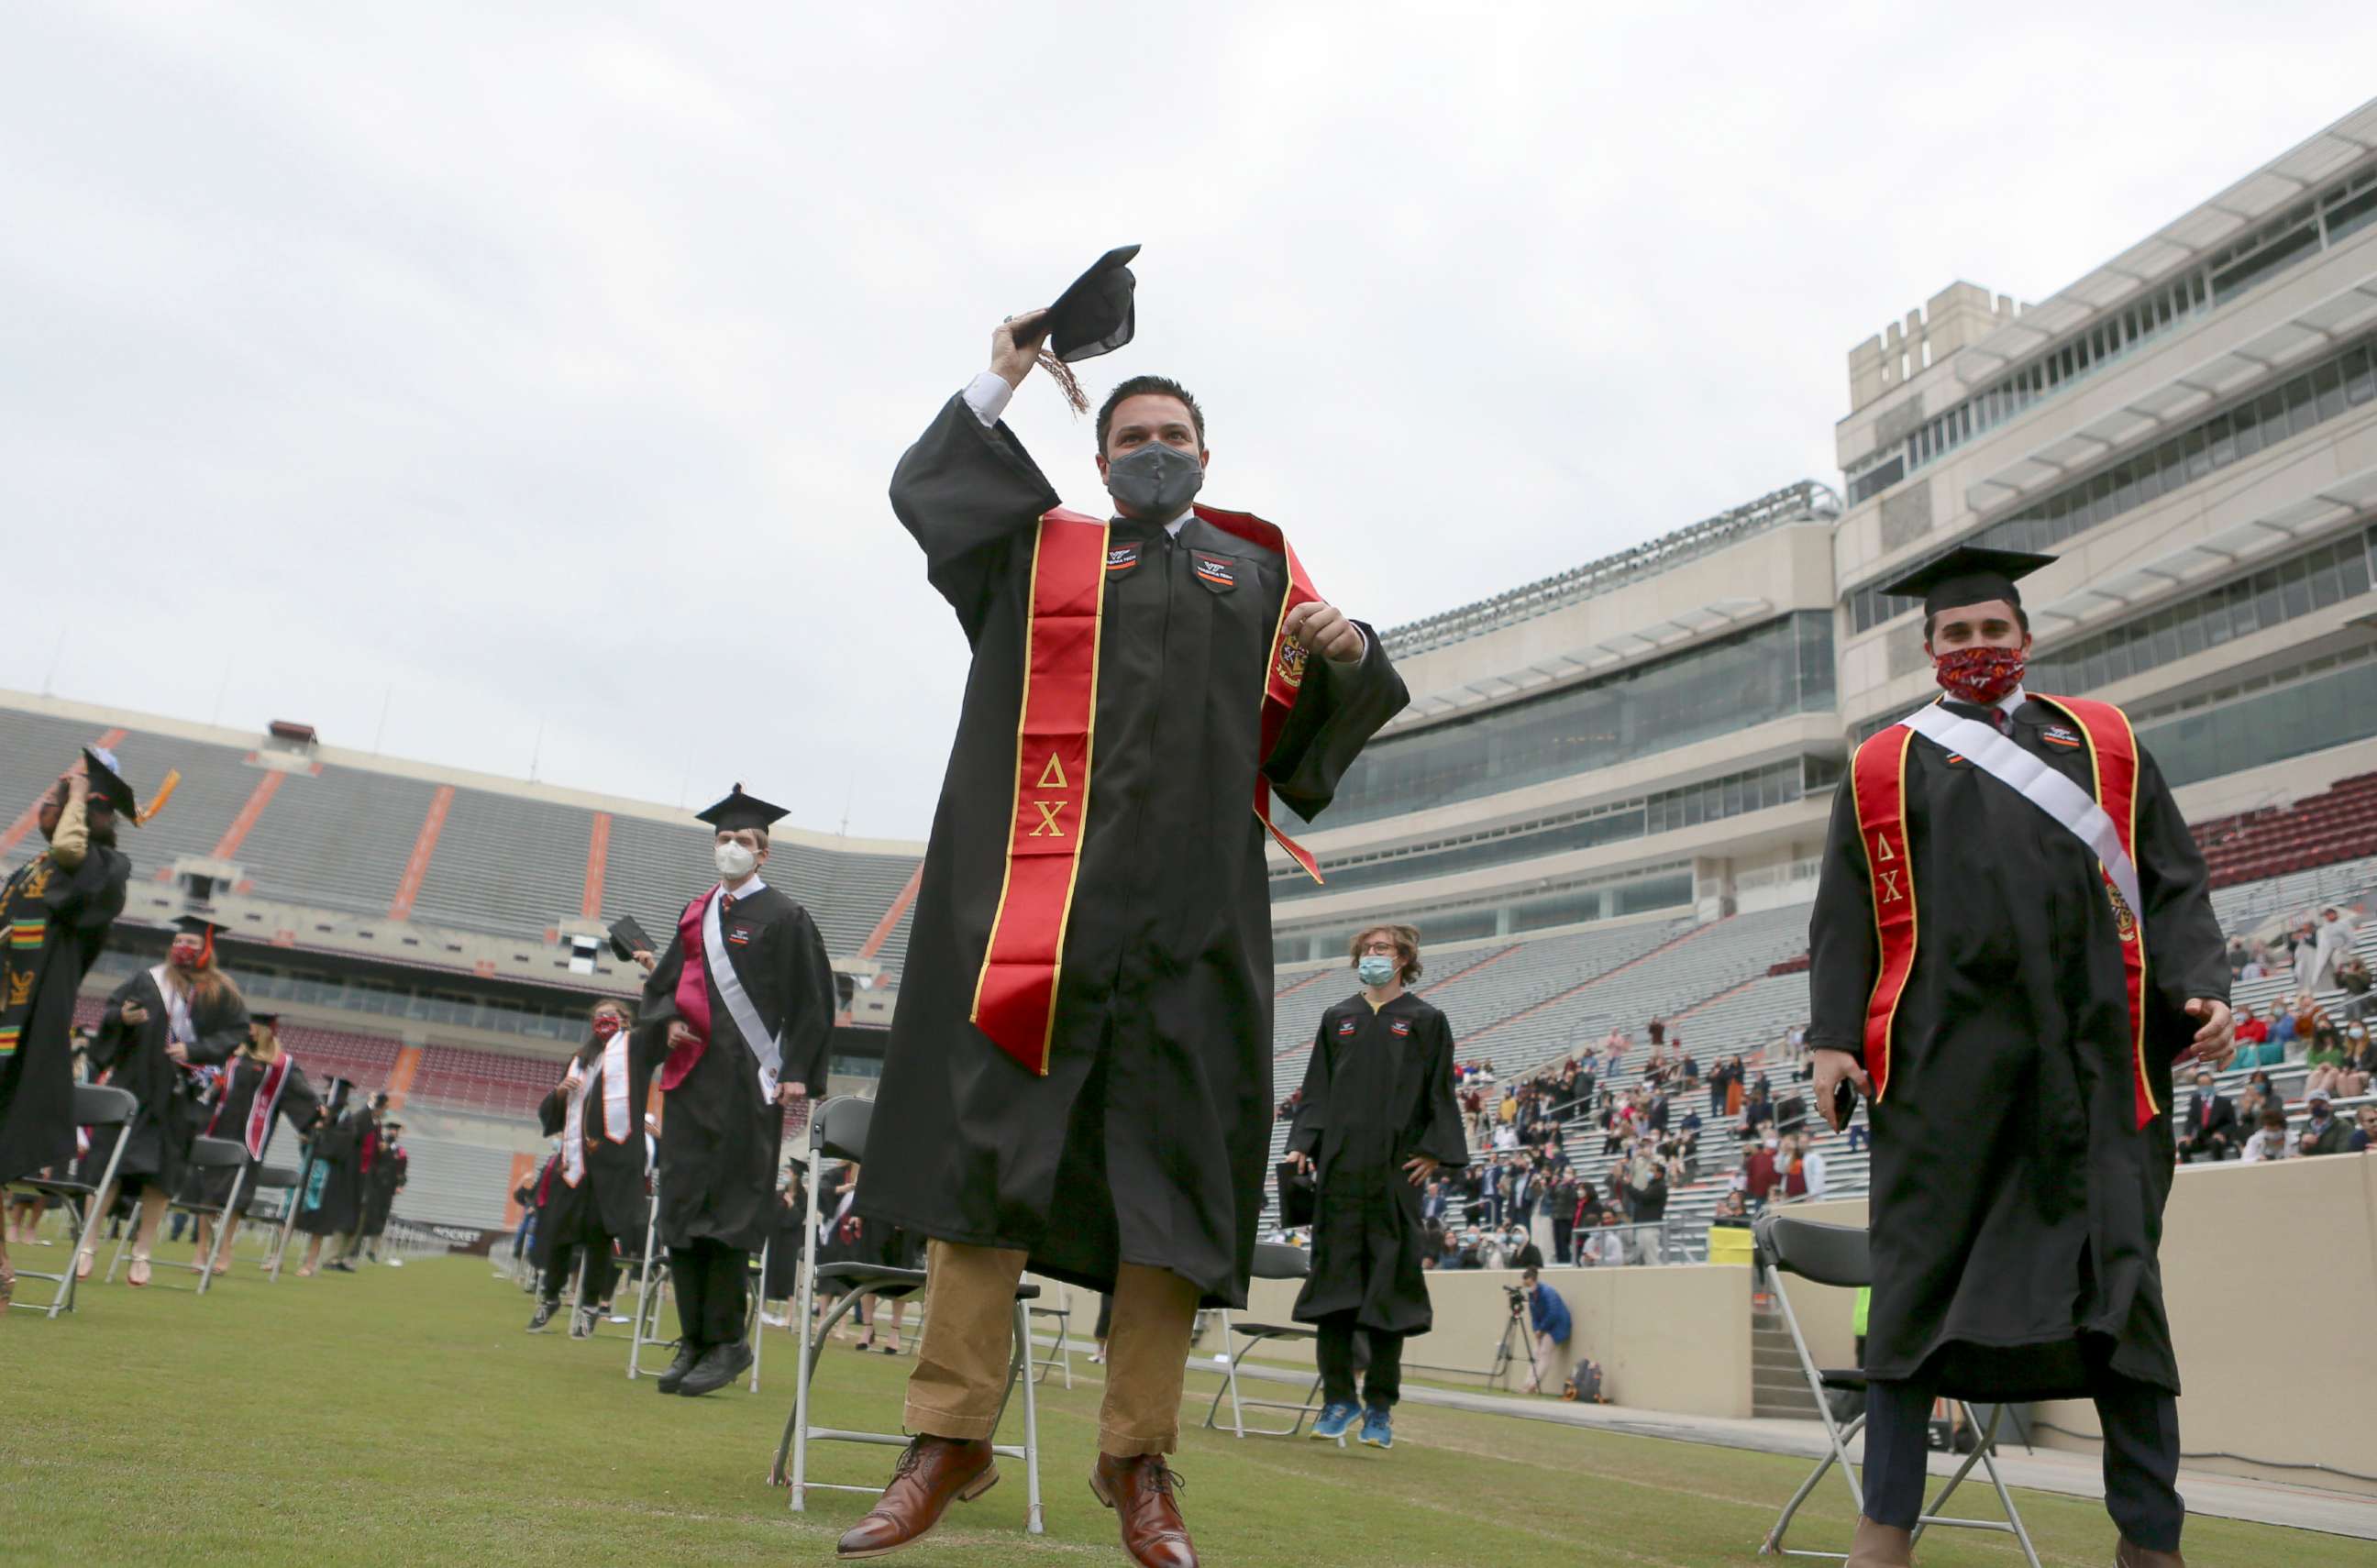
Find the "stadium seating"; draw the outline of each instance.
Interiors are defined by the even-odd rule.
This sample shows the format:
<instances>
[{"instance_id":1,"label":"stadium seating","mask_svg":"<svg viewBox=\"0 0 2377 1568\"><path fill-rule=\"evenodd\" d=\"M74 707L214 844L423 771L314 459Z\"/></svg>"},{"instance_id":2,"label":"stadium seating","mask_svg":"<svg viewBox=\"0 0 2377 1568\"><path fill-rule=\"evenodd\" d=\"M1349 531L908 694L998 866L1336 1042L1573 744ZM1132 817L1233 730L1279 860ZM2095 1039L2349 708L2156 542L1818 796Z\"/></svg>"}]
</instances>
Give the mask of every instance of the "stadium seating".
<instances>
[{"instance_id":1,"label":"stadium seating","mask_svg":"<svg viewBox=\"0 0 2377 1568\"><path fill-rule=\"evenodd\" d=\"M457 1109L523 1120L533 1120L540 1104L560 1076L561 1065L555 1058L505 1054L460 1047L433 1044L425 1047L407 1099Z\"/></svg>"}]
</instances>

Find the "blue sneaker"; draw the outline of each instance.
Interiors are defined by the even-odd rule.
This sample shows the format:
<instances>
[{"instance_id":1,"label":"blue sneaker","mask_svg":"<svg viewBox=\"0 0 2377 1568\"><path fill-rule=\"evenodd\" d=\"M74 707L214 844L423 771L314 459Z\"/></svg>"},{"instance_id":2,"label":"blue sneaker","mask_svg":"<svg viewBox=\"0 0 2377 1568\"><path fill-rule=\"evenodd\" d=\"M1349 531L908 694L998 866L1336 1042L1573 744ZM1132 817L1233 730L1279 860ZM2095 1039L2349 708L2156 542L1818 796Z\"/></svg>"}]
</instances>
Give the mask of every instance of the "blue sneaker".
<instances>
[{"instance_id":1,"label":"blue sneaker","mask_svg":"<svg viewBox=\"0 0 2377 1568\"><path fill-rule=\"evenodd\" d=\"M1363 1444L1382 1449L1391 1449L1393 1445L1391 1407L1383 1406L1373 1406L1365 1410L1358 1438Z\"/></svg>"},{"instance_id":2,"label":"blue sneaker","mask_svg":"<svg viewBox=\"0 0 2377 1568\"><path fill-rule=\"evenodd\" d=\"M1334 1401L1326 1405L1311 1428L1309 1435L1314 1439L1343 1441L1360 1411L1360 1407L1351 1401Z\"/></svg>"}]
</instances>

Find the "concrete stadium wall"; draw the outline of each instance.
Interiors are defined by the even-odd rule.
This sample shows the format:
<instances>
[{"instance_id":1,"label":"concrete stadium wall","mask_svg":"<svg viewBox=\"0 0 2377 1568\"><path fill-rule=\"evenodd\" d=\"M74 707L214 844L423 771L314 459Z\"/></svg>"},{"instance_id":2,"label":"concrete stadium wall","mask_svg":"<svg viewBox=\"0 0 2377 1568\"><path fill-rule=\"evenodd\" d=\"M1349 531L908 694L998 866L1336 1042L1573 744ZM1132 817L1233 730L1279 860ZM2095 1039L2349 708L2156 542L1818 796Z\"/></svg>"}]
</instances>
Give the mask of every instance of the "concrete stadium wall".
<instances>
[{"instance_id":1,"label":"concrete stadium wall","mask_svg":"<svg viewBox=\"0 0 2377 1568\"><path fill-rule=\"evenodd\" d=\"M2377 1495L2377 1483L2277 1466L2317 1466L2377 1476L2377 1365L2367 1353L2365 1330L2377 1292L2377 1154L2180 1168L2167 1214L2161 1255L2167 1300L2185 1393L2179 1404L2183 1446L2189 1455L2226 1454L2236 1458L2189 1458L2193 1467ZM1786 1287L1820 1365L1853 1365L1850 1294L1792 1280ZM2096 1411L2084 1401L2041 1405L2037 1418L2088 1438L2041 1431L2039 1444L2096 1453ZM1864 1199L1806 1205L1799 1213L1833 1223L1863 1224Z\"/></svg>"},{"instance_id":2,"label":"concrete stadium wall","mask_svg":"<svg viewBox=\"0 0 2377 1568\"><path fill-rule=\"evenodd\" d=\"M1568 1304L1573 1323L1571 1341L1554 1365L1545 1370L1545 1386L1557 1393L1575 1355L1585 1355L1604 1368L1606 1396L1629 1406L1715 1417L1746 1418L1750 1414L1750 1271L1743 1266L1692 1266L1546 1270L1544 1278ZM1428 1275L1436 1323L1432 1334L1407 1342L1404 1365L1412 1378L1470 1386L1491 1367L1509 1311L1502 1287L1519 1284L1517 1271L1463 1271ZM1300 1282L1254 1281L1244 1322L1288 1324ZM1085 1345L1099 1306L1095 1294L1041 1282L1048 1296L1069 1295L1071 1336ZM1248 1360L1310 1369L1315 1363L1309 1342L1274 1342ZM1230 1352L1215 1314L1194 1349L1203 1359ZM1210 1398L1213 1382L1192 1373L1190 1392ZM1254 1396L1279 1397L1277 1388L1263 1387ZM1450 1369L1471 1376L1452 1376L1423 1368ZM1523 1361L1512 1385L1524 1382Z\"/></svg>"}]
</instances>

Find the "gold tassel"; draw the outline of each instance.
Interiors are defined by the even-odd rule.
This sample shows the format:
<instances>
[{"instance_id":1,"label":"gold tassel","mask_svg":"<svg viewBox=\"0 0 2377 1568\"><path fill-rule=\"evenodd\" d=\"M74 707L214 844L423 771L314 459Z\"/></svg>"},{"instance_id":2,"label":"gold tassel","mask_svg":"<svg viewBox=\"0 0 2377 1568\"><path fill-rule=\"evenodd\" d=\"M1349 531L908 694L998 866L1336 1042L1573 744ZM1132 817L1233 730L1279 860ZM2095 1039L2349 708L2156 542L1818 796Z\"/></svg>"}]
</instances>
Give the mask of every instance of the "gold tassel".
<instances>
[{"instance_id":1,"label":"gold tassel","mask_svg":"<svg viewBox=\"0 0 2377 1568\"><path fill-rule=\"evenodd\" d=\"M152 795L149 803L136 816L136 825L145 826L161 813L181 783L181 775L177 770L170 770Z\"/></svg>"}]
</instances>

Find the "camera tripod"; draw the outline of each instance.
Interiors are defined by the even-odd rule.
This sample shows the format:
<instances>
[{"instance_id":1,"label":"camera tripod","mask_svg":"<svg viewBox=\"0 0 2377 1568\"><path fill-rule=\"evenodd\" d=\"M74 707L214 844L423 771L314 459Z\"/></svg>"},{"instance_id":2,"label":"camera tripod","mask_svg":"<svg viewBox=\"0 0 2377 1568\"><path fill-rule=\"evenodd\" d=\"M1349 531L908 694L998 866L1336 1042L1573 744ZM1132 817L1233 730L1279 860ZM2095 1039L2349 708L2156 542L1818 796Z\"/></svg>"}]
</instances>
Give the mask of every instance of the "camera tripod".
<instances>
[{"instance_id":1,"label":"camera tripod","mask_svg":"<svg viewBox=\"0 0 2377 1568\"><path fill-rule=\"evenodd\" d=\"M1497 1350L1492 1368L1486 1379L1486 1386L1492 1387L1499 1382L1511 1393L1509 1378L1517 1362L1523 1359L1530 1371L1530 1384L1540 1390L1540 1370L1536 1361L1532 1335L1527 1329L1523 1299L1513 1299Z\"/></svg>"}]
</instances>

